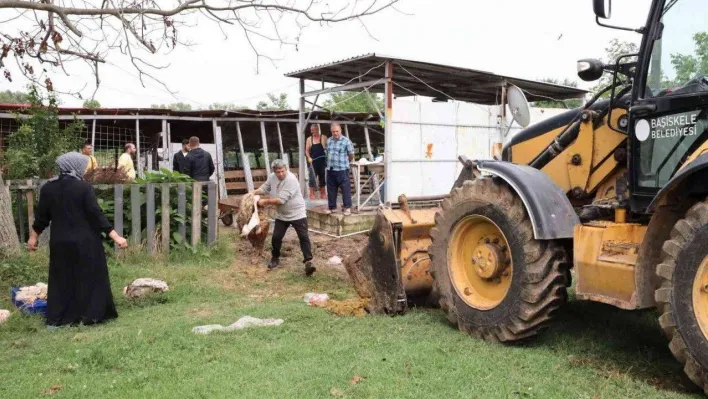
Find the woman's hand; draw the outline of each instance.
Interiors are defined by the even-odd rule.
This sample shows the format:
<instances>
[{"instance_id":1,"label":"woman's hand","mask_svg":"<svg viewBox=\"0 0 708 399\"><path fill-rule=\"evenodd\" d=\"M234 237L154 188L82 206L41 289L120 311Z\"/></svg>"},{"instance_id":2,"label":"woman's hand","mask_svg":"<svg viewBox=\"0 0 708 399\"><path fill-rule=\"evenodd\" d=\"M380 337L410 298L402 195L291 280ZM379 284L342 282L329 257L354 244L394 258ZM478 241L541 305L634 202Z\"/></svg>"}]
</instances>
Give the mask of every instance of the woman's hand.
<instances>
[{"instance_id":1,"label":"woman's hand","mask_svg":"<svg viewBox=\"0 0 708 399\"><path fill-rule=\"evenodd\" d=\"M120 249L124 249L128 247L128 242L125 238L121 237L117 237L114 241L118 246Z\"/></svg>"},{"instance_id":2,"label":"woman's hand","mask_svg":"<svg viewBox=\"0 0 708 399\"><path fill-rule=\"evenodd\" d=\"M119 235L118 234L115 230L114 230L110 232L109 236L120 249L123 249L128 247L128 241L124 238Z\"/></svg>"},{"instance_id":3,"label":"woman's hand","mask_svg":"<svg viewBox=\"0 0 708 399\"><path fill-rule=\"evenodd\" d=\"M30 251L28 252L33 252L37 250L37 239L38 238L31 236L28 241L27 244L27 249Z\"/></svg>"}]
</instances>

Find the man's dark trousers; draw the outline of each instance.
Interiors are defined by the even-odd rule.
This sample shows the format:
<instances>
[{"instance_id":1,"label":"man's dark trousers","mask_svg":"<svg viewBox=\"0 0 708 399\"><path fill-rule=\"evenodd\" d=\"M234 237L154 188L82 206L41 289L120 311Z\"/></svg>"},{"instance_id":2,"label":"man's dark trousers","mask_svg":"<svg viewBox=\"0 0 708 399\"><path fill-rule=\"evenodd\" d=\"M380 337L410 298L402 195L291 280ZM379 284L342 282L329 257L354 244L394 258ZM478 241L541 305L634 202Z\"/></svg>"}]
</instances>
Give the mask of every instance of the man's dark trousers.
<instances>
[{"instance_id":1,"label":"man's dark trousers","mask_svg":"<svg viewBox=\"0 0 708 399\"><path fill-rule=\"evenodd\" d=\"M326 180L328 196L328 208L331 210L335 210L337 206L337 200L338 188L341 188L343 200L343 208L350 209L352 205L350 175L348 170L338 171L328 170Z\"/></svg>"},{"instance_id":2,"label":"man's dark trousers","mask_svg":"<svg viewBox=\"0 0 708 399\"><path fill-rule=\"evenodd\" d=\"M298 237L305 262L311 261L313 258L311 251L311 244L308 233L308 227L307 218L291 221L284 221L276 219L274 224L274 228L272 236L272 257L275 259L279 259L281 254L282 241L287 230L292 225L295 229Z\"/></svg>"}]
</instances>

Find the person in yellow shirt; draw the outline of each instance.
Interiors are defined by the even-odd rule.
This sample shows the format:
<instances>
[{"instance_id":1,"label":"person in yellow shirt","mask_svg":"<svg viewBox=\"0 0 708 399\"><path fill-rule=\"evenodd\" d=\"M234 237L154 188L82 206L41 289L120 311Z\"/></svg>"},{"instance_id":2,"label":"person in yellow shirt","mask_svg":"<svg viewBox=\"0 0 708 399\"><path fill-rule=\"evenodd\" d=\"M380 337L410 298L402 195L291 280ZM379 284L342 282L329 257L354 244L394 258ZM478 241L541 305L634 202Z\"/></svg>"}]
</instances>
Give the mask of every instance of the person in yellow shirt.
<instances>
[{"instance_id":1,"label":"person in yellow shirt","mask_svg":"<svg viewBox=\"0 0 708 399\"><path fill-rule=\"evenodd\" d=\"M86 169L86 172L92 171L98 169L97 159L93 156L93 150L92 146L90 142L86 142L82 145L81 152L82 154L89 157L89 162Z\"/></svg>"},{"instance_id":2,"label":"person in yellow shirt","mask_svg":"<svg viewBox=\"0 0 708 399\"><path fill-rule=\"evenodd\" d=\"M131 182L135 180L136 176L136 173L132 157L132 155L136 153L136 146L132 143L128 143L124 146L125 150L123 154L119 158L118 165L119 169L124 171Z\"/></svg>"}]
</instances>

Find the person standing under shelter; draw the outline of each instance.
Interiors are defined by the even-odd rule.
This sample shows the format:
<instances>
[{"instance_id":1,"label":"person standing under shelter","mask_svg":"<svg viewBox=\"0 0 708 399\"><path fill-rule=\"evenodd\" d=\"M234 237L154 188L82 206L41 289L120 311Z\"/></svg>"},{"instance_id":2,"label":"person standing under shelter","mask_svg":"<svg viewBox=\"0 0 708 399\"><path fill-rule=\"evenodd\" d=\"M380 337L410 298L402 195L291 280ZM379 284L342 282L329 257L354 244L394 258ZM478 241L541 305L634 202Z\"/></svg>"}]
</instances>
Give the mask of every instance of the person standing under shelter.
<instances>
[{"instance_id":1,"label":"person standing under shelter","mask_svg":"<svg viewBox=\"0 0 708 399\"><path fill-rule=\"evenodd\" d=\"M93 155L93 148L91 143L87 141L83 144L81 149L81 153L89 158L89 161L87 165L86 172L93 171L98 169L98 164L96 159Z\"/></svg>"},{"instance_id":2,"label":"person standing under shelter","mask_svg":"<svg viewBox=\"0 0 708 399\"><path fill-rule=\"evenodd\" d=\"M100 208L92 186L82 179L89 161L87 157L77 152L70 152L58 157L56 162L60 173L41 188L37 209L27 245L29 251L37 251L38 236L51 224L46 325L51 329L63 325L96 324L118 317L112 296L105 252L103 245L102 232L112 239L120 249L128 246L127 241L116 232Z\"/></svg>"},{"instance_id":3,"label":"person standing under shelter","mask_svg":"<svg viewBox=\"0 0 708 399\"><path fill-rule=\"evenodd\" d=\"M211 176L215 170L214 163L211 154L200 147L200 142L198 137L194 136L189 139L189 153L185 156L184 173L189 175L193 179L200 182L204 182L209 181Z\"/></svg>"},{"instance_id":4,"label":"person standing under shelter","mask_svg":"<svg viewBox=\"0 0 708 399\"><path fill-rule=\"evenodd\" d=\"M124 147L124 153L119 157L118 164L118 168L122 170L126 175L131 183L133 181L136 179L136 172L133 161L132 155L136 153L136 146L132 143L126 143Z\"/></svg>"},{"instance_id":5,"label":"person standing under shelter","mask_svg":"<svg viewBox=\"0 0 708 399\"><path fill-rule=\"evenodd\" d=\"M319 191L320 199L325 199L326 193L325 185L326 163L326 159L327 137L320 133L318 124L312 124L310 130L312 135L306 139L305 153L307 160L310 165L314 175L309 178L309 196L311 200L315 200L315 193L316 183L319 183Z\"/></svg>"},{"instance_id":6,"label":"person standing under shelter","mask_svg":"<svg viewBox=\"0 0 708 399\"><path fill-rule=\"evenodd\" d=\"M294 174L287 170L287 166L283 160L275 159L271 165L272 172L265 183L254 192L255 195L266 195L270 197L259 199L257 206L263 206L272 205L276 206L276 212L274 228L272 236L272 256L267 269L272 270L278 267L283 239L287 230L290 226L294 227L298 237L302 253L306 276L310 276L317 270L312 264L313 256L311 250L311 244L308 233L308 225L305 201L301 192L298 179Z\"/></svg>"},{"instance_id":7,"label":"person standing under shelter","mask_svg":"<svg viewBox=\"0 0 708 399\"><path fill-rule=\"evenodd\" d=\"M189 146L189 139L184 139L182 142L182 150L173 156L173 172L185 173L185 167L186 163L185 159L188 154L190 149Z\"/></svg>"},{"instance_id":8,"label":"person standing under shelter","mask_svg":"<svg viewBox=\"0 0 708 399\"><path fill-rule=\"evenodd\" d=\"M354 150L352 142L346 137L342 135L341 125L338 123L331 123L331 130L332 136L327 145L327 179L328 209L326 213L330 214L337 208L337 201L338 189L341 188L343 204L343 215L350 215L352 205L350 175L350 163L354 158Z\"/></svg>"}]
</instances>

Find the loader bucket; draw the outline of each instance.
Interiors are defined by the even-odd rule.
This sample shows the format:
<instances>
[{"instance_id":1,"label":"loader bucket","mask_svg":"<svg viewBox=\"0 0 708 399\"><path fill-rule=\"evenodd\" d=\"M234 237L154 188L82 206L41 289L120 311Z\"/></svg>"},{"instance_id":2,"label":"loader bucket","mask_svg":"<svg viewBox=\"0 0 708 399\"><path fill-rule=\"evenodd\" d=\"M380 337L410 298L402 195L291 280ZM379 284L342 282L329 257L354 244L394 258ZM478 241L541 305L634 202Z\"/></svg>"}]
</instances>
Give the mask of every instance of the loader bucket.
<instances>
[{"instance_id":1,"label":"loader bucket","mask_svg":"<svg viewBox=\"0 0 708 399\"><path fill-rule=\"evenodd\" d=\"M371 314L404 314L408 307L408 300L415 298L429 298L432 288L432 278L429 272L430 259L427 251L431 243L429 233L434 224L434 216L439 208L435 207L408 210L404 209L379 209L370 233L368 245L359 252L345 261L345 268L353 281L357 294L368 301L366 309Z\"/></svg>"}]
</instances>

